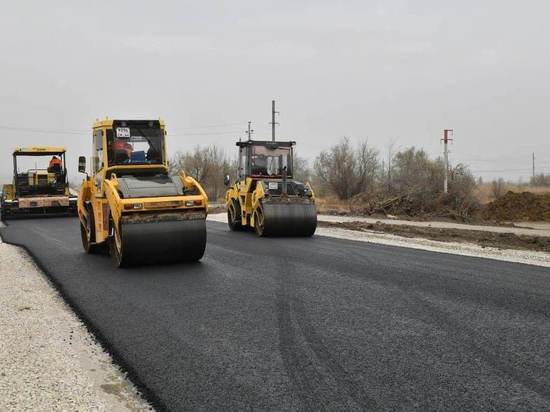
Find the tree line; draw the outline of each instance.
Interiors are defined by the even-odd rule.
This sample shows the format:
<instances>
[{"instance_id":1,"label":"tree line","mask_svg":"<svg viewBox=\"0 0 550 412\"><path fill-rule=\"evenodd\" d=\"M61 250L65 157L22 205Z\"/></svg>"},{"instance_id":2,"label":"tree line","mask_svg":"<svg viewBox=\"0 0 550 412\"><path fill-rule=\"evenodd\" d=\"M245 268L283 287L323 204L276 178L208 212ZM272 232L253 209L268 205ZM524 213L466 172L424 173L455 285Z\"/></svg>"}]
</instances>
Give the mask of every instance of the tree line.
<instances>
[{"instance_id":1,"label":"tree line","mask_svg":"<svg viewBox=\"0 0 550 412\"><path fill-rule=\"evenodd\" d=\"M541 173L534 176L530 178L530 184L533 186L543 186L547 187L550 186L550 175L542 173Z\"/></svg>"},{"instance_id":2,"label":"tree line","mask_svg":"<svg viewBox=\"0 0 550 412\"><path fill-rule=\"evenodd\" d=\"M432 158L422 149L411 147L391 153L386 159L382 159L379 150L369 144L366 139L354 143L348 138L343 138L328 149L321 151L311 163L296 154L294 161L294 175L297 180L311 182L317 194L323 197L331 196L347 202L361 202L375 208L381 204L389 204L389 212L393 206L408 209L410 213L434 211L442 207L456 210L458 214L466 215L477 205L473 193L476 183L472 174L465 165L459 164L448 169L449 189L447 194L442 194L445 166L442 158ZM171 162L172 171L183 169L203 184L210 199L214 200L223 198L225 191L222 178L228 173L234 179L237 169L237 159L228 156L217 146L197 147L192 150L176 153Z\"/></svg>"}]
</instances>

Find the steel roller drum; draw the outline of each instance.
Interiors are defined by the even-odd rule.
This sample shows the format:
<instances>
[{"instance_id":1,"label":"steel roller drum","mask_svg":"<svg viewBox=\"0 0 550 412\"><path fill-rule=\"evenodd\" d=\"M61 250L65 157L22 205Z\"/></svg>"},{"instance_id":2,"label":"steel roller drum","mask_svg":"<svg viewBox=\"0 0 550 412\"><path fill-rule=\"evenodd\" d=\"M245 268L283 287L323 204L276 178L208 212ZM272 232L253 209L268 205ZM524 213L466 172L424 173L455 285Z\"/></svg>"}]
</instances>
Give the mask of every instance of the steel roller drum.
<instances>
[{"instance_id":1,"label":"steel roller drum","mask_svg":"<svg viewBox=\"0 0 550 412\"><path fill-rule=\"evenodd\" d=\"M263 236L270 236L274 237L278 236L301 237L311 237L315 232L317 224L317 212L314 204L294 203L284 203L264 203L262 206L264 217L264 227Z\"/></svg>"},{"instance_id":2,"label":"steel roller drum","mask_svg":"<svg viewBox=\"0 0 550 412\"><path fill-rule=\"evenodd\" d=\"M146 222L122 221L122 244L124 259L124 265L159 263L188 262L200 260L204 254L206 243L206 224L204 218L191 220L170 220L164 219Z\"/></svg>"}]
</instances>

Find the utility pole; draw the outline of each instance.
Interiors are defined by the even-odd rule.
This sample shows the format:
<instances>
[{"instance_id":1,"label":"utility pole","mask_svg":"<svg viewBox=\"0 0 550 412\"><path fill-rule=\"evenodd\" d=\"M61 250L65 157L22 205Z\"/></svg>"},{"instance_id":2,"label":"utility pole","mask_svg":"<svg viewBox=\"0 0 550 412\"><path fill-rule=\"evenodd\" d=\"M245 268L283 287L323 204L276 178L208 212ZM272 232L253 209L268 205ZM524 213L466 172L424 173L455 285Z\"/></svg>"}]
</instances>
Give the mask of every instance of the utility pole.
<instances>
[{"instance_id":1,"label":"utility pole","mask_svg":"<svg viewBox=\"0 0 550 412\"><path fill-rule=\"evenodd\" d=\"M244 132L248 135L248 140L252 140L252 138L251 138L254 131L255 130L251 129L251 121L248 121L248 130Z\"/></svg>"},{"instance_id":2,"label":"utility pole","mask_svg":"<svg viewBox=\"0 0 550 412\"><path fill-rule=\"evenodd\" d=\"M272 122L270 123L272 126L272 141L274 141L276 140L275 135L275 128L279 123L278 124L275 120L276 116L279 112L276 111L275 106L275 100L272 100Z\"/></svg>"},{"instance_id":3,"label":"utility pole","mask_svg":"<svg viewBox=\"0 0 550 412\"><path fill-rule=\"evenodd\" d=\"M444 161L445 165L444 176L444 193L448 193L448 173L449 169L448 152L448 142L454 140L451 138L449 138L449 132L453 135L453 129L444 129L444 134L443 139L441 139L444 143Z\"/></svg>"},{"instance_id":4,"label":"utility pole","mask_svg":"<svg viewBox=\"0 0 550 412\"><path fill-rule=\"evenodd\" d=\"M533 183L534 185L535 175L535 154L533 151L532 156L532 171Z\"/></svg>"},{"instance_id":5,"label":"utility pole","mask_svg":"<svg viewBox=\"0 0 550 412\"><path fill-rule=\"evenodd\" d=\"M390 144L388 147L388 183L388 192L391 192L391 166L393 150L393 144Z\"/></svg>"}]
</instances>

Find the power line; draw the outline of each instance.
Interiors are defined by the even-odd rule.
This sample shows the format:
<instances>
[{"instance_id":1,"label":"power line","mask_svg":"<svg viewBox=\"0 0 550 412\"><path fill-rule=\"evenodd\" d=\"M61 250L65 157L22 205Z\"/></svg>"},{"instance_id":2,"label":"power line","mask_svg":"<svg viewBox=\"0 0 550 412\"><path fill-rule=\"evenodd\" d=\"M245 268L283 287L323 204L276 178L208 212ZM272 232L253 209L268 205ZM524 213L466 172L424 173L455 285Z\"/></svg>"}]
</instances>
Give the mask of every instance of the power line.
<instances>
[{"instance_id":1,"label":"power line","mask_svg":"<svg viewBox=\"0 0 550 412\"><path fill-rule=\"evenodd\" d=\"M88 133L88 131L73 129L50 129L38 128L20 127L4 126L0 125L0 129L13 131L20 132L25 132L48 133L66 134L79 135L83 135Z\"/></svg>"},{"instance_id":2,"label":"power line","mask_svg":"<svg viewBox=\"0 0 550 412\"><path fill-rule=\"evenodd\" d=\"M485 170L472 170L472 173L494 173L513 172L529 172L532 170L529 168L525 168L521 169L505 169Z\"/></svg>"},{"instance_id":3,"label":"power line","mask_svg":"<svg viewBox=\"0 0 550 412\"><path fill-rule=\"evenodd\" d=\"M86 129L56 129L44 128L30 127L12 126L0 125L0 129L19 131L47 132L77 133L86 133L90 130ZM220 124L199 126L180 128L176 128L170 130L174 131L192 130L201 129L216 128L221 127L238 126L242 123L224 123L226 124Z\"/></svg>"},{"instance_id":4,"label":"power line","mask_svg":"<svg viewBox=\"0 0 550 412\"><path fill-rule=\"evenodd\" d=\"M18 132L46 133L57 134L64 134L85 136L91 131L87 130L67 129L51 129L43 128L21 127L8 126L0 125L0 130L6 130ZM169 133L169 136L179 136L183 137L188 136L197 136L220 135L229 134L233 135L241 132L238 130L228 130L226 131L204 132L191 133L179 134L175 134Z\"/></svg>"},{"instance_id":5,"label":"power line","mask_svg":"<svg viewBox=\"0 0 550 412\"><path fill-rule=\"evenodd\" d=\"M234 131L230 131L210 132L198 133L194 133L176 134L168 133L168 136L175 137L179 137L200 136L211 136L222 135L231 135L240 134L242 130L238 130Z\"/></svg>"},{"instance_id":6,"label":"power line","mask_svg":"<svg viewBox=\"0 0 550 412\"><path fill-rule=\"evenodd\" d=\"M242 123L227 123L223 124L219 124L209 125L199 126L171 129L176 131L183 130L191 130L200 129L215 128L222 127L237 126L241 124Z\"/></svg>"}]
</instances>

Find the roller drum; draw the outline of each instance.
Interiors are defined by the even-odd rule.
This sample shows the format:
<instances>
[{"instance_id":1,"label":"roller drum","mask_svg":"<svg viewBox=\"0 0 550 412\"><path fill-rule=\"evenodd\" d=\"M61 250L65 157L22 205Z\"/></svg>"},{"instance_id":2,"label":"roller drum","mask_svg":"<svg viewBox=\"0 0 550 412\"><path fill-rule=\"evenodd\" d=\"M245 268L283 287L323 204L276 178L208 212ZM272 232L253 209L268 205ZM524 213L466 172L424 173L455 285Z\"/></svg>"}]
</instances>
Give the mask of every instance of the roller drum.
<instances>
[{"instance_id":1,"label":"roller drum","mask_svg":"<svg viewBox=\"0 0 550 412\"><path fill-rule=\"evenodd\" d=\"M122 251L123 261L121 266L127 266L137 264L162 263L169 263L187 261L199 261L204 254L206 243L206 226L204 218L195 220L183 220L144 222L122 222Z\"/></svg>"},{"instance_id":2,"label":"roller drum","mask_svg":"<svg viewBox=\"0 0 550 412\"><path fill-rule=\"evenodd\" d=\"M314 204L290 203L264 203L262 206L264 220L263 229L263 236L270 236L275 237L279 236L300 237L311 237L315 232L317 224L317 212Z\"/></svg>"}]
</instances>

